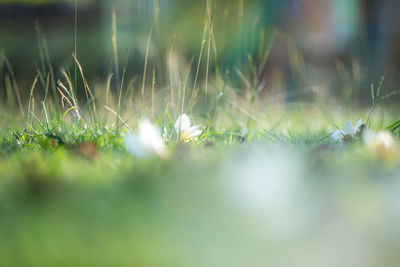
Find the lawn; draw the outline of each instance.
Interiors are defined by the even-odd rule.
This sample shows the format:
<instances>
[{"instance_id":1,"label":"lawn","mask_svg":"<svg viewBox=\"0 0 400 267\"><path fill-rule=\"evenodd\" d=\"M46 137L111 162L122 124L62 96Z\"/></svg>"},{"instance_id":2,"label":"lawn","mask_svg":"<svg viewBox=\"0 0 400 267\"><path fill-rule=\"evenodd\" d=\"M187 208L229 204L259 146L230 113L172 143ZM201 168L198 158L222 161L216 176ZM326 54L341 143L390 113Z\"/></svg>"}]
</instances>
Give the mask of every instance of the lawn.
<instances>
[{"instance_id":1,"label":"lawn","mask_svg":"<svg viewBox=\"0 0 400 267\"><path fill-rule=\"evenodd\" d=\"M399 186L399 158L397 146L381 150L368 147L359 140L346 143L333 143L329 135L334 123L324 120L325 113L309 117L310 109L295 108L286 112L278 122L263 120L263 129L244 117L237 120L254 125L245 136L238 131L217 121L214 132L204 131L201 136L188 143L177 142L177 133L165 135L167 154L161 157L154 153L139 158L129 153L124 144L124 138L128 133L111 129L97 129L61 122L49 122L49 127L5 132L1 145L0 178L0 201L1 227L0 252L1 266L68 266L73 265L96 266L222 266L239 266L263 263L274 265L315 265L334 266L349 256L356 266L373 266L372 260L387 266L396 266L399 233L396 226L400 216L398 200ZM159 120L159 124L171 129L174 122ZM332 121L344 121L343 116ZM202 120L205 127L208 120Z\"/></svg>"},{"instance_id":2,"label":"lawn","mask_svg":"<svg viewBox=\"0 0 400 267\"><path fill-rule=\"evenodd\" d=\"M0 266L398 266L400 243L400 177L399 110L395 103L398 92L386 88L384 77L367 88L368 96L348 93L323 95L323 91L313 87L289 92L283 90L265 95L259 92L258 82L270 51L268 41L260 43L258 58L249 54L247 59L231 69L222 66L213 31L214 6L207 1L203 36L197 54L187 61L171 45L162 56L167 59L157 61L151 50L158 18L155 12L145 39L143 69L129 71L129 51L122 53L117 49L117 27L115 10L110 13L112 56L108 75L99 79L88 79L85 75L87 68L79 61L79 47L75 47L68 66L52 65L43 31L37 28L39 59L31 86L19 87L9 58L3 50L0 55L1 100L0 115Z\"/></svg>"}]
</instances>

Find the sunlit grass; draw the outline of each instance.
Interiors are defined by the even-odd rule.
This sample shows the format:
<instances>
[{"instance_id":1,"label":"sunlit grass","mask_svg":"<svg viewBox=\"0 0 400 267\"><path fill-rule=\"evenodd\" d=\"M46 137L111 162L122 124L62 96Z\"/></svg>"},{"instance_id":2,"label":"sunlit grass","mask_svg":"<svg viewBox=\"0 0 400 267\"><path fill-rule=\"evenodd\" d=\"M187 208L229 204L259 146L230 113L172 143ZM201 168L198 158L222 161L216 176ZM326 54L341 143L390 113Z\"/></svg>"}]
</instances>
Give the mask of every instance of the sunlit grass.
<instances>
[{"instance_id":1,"label":"sunlit grass","mask_svg":"<svg viewBox=\"0 0 400 267\"><path fill-rule=\"evenodd\" d=\"M0 62L8 104L0 106L0 246L0 265L9 266L256 266L284 266L283 262L292 254L297 266L333 266L343 261L343 255L352 255L356 266L365 266L370 258L385 266L395 266L399 259L395 249L399 247L397 224L399 217L398 207L400 152L398 145L398 108L386 105L386 100L396 94L382 87L383 80L371 89L371 106L348 106L349 96L323 96L319 88L307 88L292 92L271 92L265 95L258 92L263 84L258 84L262 67L267 61L273 36L265 36L267 30L259 32L263 39L253 55L243 46L236 52L247 53L245 62L239 61L232 71L219 65L218 38L215 33L216 2L207 1L204 13L204 31L200 33L197 54L186 60L172 42L166 51L165 64L150 55L152 40L158 19L157 1L155 1L155 14L148 28L144 68L133 74L128 71L130 59L128 48L120 61L116 11L112 10L110 40L112 46L109 73L99 81L86 80L85 70L91 67L80 64L78 46L71 55L72 66L52 66L44 34L37 25L40 64L28 90L20 90L7 57L2 52ZM344 128L347 120L355 122L361 118L372 135L369 144L357 130L333 143L331 136L332 131ZM296 70L306 76L303 58L294 47L290 49ZM389 148L384 147L376 136L394 138ZM239 1L239 26L243 28L243 1ZM241 36L240 40L247 44L246 36Z\"/></svg>"}]
</instances>

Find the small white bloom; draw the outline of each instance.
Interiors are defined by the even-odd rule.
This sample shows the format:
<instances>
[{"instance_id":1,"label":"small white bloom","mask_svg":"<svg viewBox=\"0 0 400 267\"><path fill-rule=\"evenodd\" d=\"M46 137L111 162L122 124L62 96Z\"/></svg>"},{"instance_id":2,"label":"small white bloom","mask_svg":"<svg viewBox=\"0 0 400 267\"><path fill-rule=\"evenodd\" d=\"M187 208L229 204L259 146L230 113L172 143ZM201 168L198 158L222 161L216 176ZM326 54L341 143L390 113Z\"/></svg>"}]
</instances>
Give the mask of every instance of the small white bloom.
<instances>
[{"instance_id":1,"label":"small white bloom","mask_svg":"<svg viewBox=\"0 0 400 267\"><path fill-rule=\"evenodd\" d=\"M363 123L361 118L353 127L352 123L348 120L347 122L344 130L344 134L347 135L347 134L354 135L358 133Z\"/></svg>"},{"instance_id":2,"label":"small white bloom","mask_svg":"<svg viewBox=\"0 0 400 267\"><path fill-rule=\"evenodd\" d=\"M353 127L353 124L348 120L345 126L344 130L337 129L330 134L331 136L331 140L336 143L343 140L346 135L350 135L353 136L360 132L360 128L363 124L362 119L360 119Z\"/></svg>"},{"instance_id":3,"label":"small white bloom","mask_svg":"<svg viewBox=\"0 0 400 267\"><path fill-rule=\"evenodd\" d=\"M174 126L177 133L179 137L180 141L187 142L188 142L192 139L202 134L203 131L199 129L201 125L192 126L189 117L184 113L178 117L176 121Z\"/></svg>"},{"instance_id":4,"label":"small white bloom","mask_svg":"<svg viewBox=\"0 0 400 267\"><path fill-rule=\"evenodd\" d=\"M154 154L163 157L167 156L167 151L160 133L156 127L147 119L141 119L138 124L137 133L125 136L124 140L124 144L128 152L137 157L142 158Z\"/></svg>"},{"instance_id":5,"label":"small white bloom","mask_svg":"<svg viewBox=\"0 0 400 267\"><path fill-rule=\"evenodd\" d=\"M337 143L342 140L344 136L344 132L342 130L338 129L334 131L331 134L330 133L331 137L332 142Z\"/></svg>"}]
</instances>

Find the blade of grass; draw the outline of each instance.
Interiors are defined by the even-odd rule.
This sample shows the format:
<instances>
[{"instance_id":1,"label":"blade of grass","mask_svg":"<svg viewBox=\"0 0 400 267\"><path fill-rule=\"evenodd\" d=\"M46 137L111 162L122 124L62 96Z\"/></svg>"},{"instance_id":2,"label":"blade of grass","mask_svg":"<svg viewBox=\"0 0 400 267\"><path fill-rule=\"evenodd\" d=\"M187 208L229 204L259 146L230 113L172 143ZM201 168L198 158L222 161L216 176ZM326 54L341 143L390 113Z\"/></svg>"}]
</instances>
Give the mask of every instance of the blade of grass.
<instances>
[{"instance_id":1,"label":"blade of grass","mask_svg":"<svg viewBox=\"0 0 400 267\"><path fill-rule=\"evenodd\" d=\"M186 92L187 83L189 76L192 64L193 64L194 58L192 58L188 64L186 71L186 74L184 82L182 88L182 95L181 110L180 110L182 114L184 112L184 108Z\"/></svg>"},{"instance_id":2,"label":"blade of grass","mask_svg":"<svg viewBox=\"0 0 400 267\"><path fill-rule=\"evenodd\" d=\"M86 95L89 102L90 104L90 99L88 98L88 94L90 95L93 107L93 114L96 124L98 123L98 116L96 108L95 98L92 92L84 75L82 67L80 63L76 57L75 54L72 54L73 57L77 65L81 75L84 85L84 87L86 91Z\"/></svg>"},{"instance_id":3,"label":"blade of grass","mask_svg":"<svg viewBox=\"0 0 400 267\"><path fill-rule=\"evenodd\" d=\"M116 79L116 87L119 88L120 88L120 81L118 55L117 36L117 28L116 15L116 11L114 7L112 10L112 31L111 36L113 52L114 66Z\"/></svg>"},{"instance_id":4,"label":"blade of grass","mask_svg":"<svg viewBox=\"0 0 400 267\"><path fill-rule=\"evenodd\" d=\"M192 92L195 91L197 83L199 72L201 64L202 56L205 44L207 42L206 38L207 30L207 25L204 26L203 34L200 51L198 59L198 61L195 78L193 86Z\"/></svg>"},{"instance_id":5,"label":"blade of grass","mask_svg":"<svg viewBox=\"0 0 400 267\"><path fill-rule=\"evenodd\" d=\"M39 75L37 74L34 78L34 79L33 83L31 87L29 100L28 107L28 112L27 117L28 123L32 123L31 116L34 112L34 105L32 106L32 103L34 103L34 94L33 94L36 84L38 80ZM32 108L32 111L31 109Z\"/></svg>"},{"instance_id":6,"label":"blade of grass","mask_svg":"<svg viewBox=\"0 0 400 267\"><path fill-rule=\"evenodd\" d=\"M79 108L78 101L75 95L74 89L73 88L72 83L70 79L68 74L63 70L62 69L62 73L67 81L70 91L67 90L63 84L59 80L59 86L68 94L71 99L73 103L73 106L75 106L75 110L80 121L81 118L80 113L79 111L78 113Z\"/></svg>"},{"instance_id":7,"label":"blade of grass","mask_svg":"<svg viewBox=\"0 0 400 267\"><path fill-rule=\"evenodd\" d=\"M107 82L106 81L105 103L106 106L109 106L109 98L110 92L111 80L113 76L113 73L112 73L108 75ZM108 117L107 114L108 116L107 112L104 116L103 121L104 126L107 122Z\"/></svg>"},{"instance_id":8,"label":"blade of grass","mask_svg":"<svg viewBox=\"0 0 400 267\"><path fill-rule=\"evenodd\" d=\"M126 72L127 68L129 54L128 53L128 48L126 48L126 52L124 64L122 79L121 86L119 90L118 106L118 110L117 115L118 113L116 125L117 125L117 131L118 133L119 125L119 118L121 115L121 100L123 88L125 77Z\"/></svg>"},{"instance_id":9,"label":"blade of grass","mask_svg":"<svg viewBox=\"0 0 400 267\"><path fill-rule=\"evenodd\" d=\"M77 33L78 15L78 11L77 0L75 0L74 20L74 54L77 55ZM77 89L77 65L75 61L74 63L74 87L76 91Z\"/></svg>"},{"instance_id":10,"label":"blade of grass","mask_svg":"<svg viewBox=\"0 0 400 267\"><path fill-rule=\"evenodd\" d=\"M144 93L146 81L146 77L148 61L149 54L150 50L151 42L151 38L153 30L153 26L155 22L156 18L156 13L155 13L151 22L148 36L147 41L145 59L144 68L142 82L142 86L141 93L143 98L144 94Z\"/></svg>"},{"instance_id":11,"label":"blade of grass","mask_svg":"<svg viewBox=\"0 0 400 267\"><path fill-rule=\"evenodd\" d=\"M172 108L174 105L174 82L173 77L172 68L171 66L167 69L169 69L169 74L170 92L170 101ZM174 33L172 41L171 46L168 53L169 53L167 60L171 60L174 52L174 46L176 37L176 33L175 35Z\"/></svg>"},{"instance_id":12,"label":"blade of grass","mask_svg":"<svg viewBox=\"0 0 400 267\"><path fill-rule=\"evenodd\" d=\"M42 86L45 87L45 81L43 77L44 75L45 77L46 69L45 59L44 55L42 42L41 31L41 30L38 19L36 19L35 22L35 26L37 38L37 42L39 53L41 71L38 73L41 73L40 78L41 78Z\"/></svg>"},{"instance_id":13,"label":"blade of grass","mask_svg":"<svg viewBox=\"0 0 400 267\"><path fill-rule=\"evenodd\" d=\"M122 126L121 124L120 127L124 126L129 132L133 131L126 125L127 121L126 121L121 117L119 116L117 112L110 108L111 107L104 106L105 109L110 112L116 116L118 116L118 119L122 122L123 122ZM118 131L118 128L117 129Z\"/></svg>"},{"instance_id":14,"label":"blade of grass","mask_svg":"<svg viewBox=\"0 0 400 267\"><path fill-rule=\"evenodd\" d=\"M13 69L7 57L3 54L2 53L3 60L8 70L10 82L10 84L14 91L20 111L21 114L24 114L23 107L23 106L20 93L15 76Z\"/></svg>"},{"instance_id":15,"label":"blade of grass","mask_svg":"<svg viewBox=\"0 0 400 267\"><path fill-rule=\"evenodd\" d=\"M156 82L155 75L155 71L153 66L153 70L152 85L151 95L152 101L151 110L152 116L154 113L154 93Z\"/></svg>"},{"instance_id":16,"label":"blade of grass","mask_svg":"<svg viewBox=\"0 0 400 267\"><path fill-rule=\"evenodd\" d=\"M46 105L44 101L42 101L43 112L44 112L46 122L47 128L48 130L49 128L49 120L47 110Z\"/></svg>"},{"instance_id":17,"label":"blade of grass","mask_svg":"<svg viewBox=\"0 0 400 267\"><path fill-rule=\"evenodd\" d=\"M0 51L0 81L4 81L4 48L2 47ZM4 93L3 95L4 90L3 86L3 82L0 82L0 103L2 103L4 99Z\"/></svg>"},{"instance_id":18,"label":"blade of grass","mask_svg":"<svg viewBox=\"0 0 400 267\"><path fill-rule=\"evenodd\" d=\"M15 102L12 91L13 91L11 81L10 75L7 72L5 75L5 84L7 99L7 103L10 107L12 110L15 106Z\"/></svg>"}]
</instances>

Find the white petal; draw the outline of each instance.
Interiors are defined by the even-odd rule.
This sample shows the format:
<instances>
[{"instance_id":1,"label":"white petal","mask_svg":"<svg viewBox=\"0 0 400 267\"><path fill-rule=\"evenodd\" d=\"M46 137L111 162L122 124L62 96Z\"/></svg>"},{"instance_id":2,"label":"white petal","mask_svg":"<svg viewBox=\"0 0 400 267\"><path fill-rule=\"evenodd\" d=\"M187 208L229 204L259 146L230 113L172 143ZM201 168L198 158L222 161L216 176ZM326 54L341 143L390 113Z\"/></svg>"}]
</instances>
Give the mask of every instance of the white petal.
<instances>
[{"instance_id":1,"label":"white petal","mask_svg":"<svg viewBox=\"0 0 400 267\"><path fill-rule=\"evenodd\" d=\"M342 130L336 129L338 130L333 131L330 135L331 135L331 138L332 142L336 143L342 140L344 136L344 134Z\"/></svg>"},{"instance_id":2,"label":"white petal","mask_svg":"<svg viewBox=\"0 0 400 267\"><path fill-rule=\"evenodd\" d=\"M198 129L194 131L193 130L192 136L195 137L200 136L203 132L203 131Z\"/></svg>"},{"instance_id":3,"label":"white petal","mask_svg":"<svg viewBox=\"0 0 400 267\"><path fill-rule=\"evenodd\" d=\"M139 136L144 140L151 140L156 137L159 133L153 124L147 119L143 119L139 121L137 131Z\"/></svg>"},{"instance_id":4,"label":"white petal","mask_svg":"<svg viewBox=\"0 0 400 267\"><path fill-rule=\"evenodd\" d=\"M198 129L201 126L197 125L196 126L190 127L191 128L185 130L185 131L181 133L181 140L184 140L191 139L198 136L202 134L203 131Z\"/></svg>"},{"instance_id":5,"label":"white petal","mask_svg":"<svg viewBox=\"0 0 400 267\"><path fill-rule=\"evenodd\" d=\"M196 126L196 129L191 129L194 127L191 127L190 130L186 130L181 133L180 136L180 141L187 142L191 141L194 138L202 134L202 130L198 130Z\"/></svg>"},{"instance_id":6,"label":"white petal","mask_svg":"<svg viewBox=\"0 0 400 267\"><path fill-rule=\"evenodd\" d=\"M190 120L188 116L184 113L178 117L176 121L174 126L176 131L178 134L183 131L189 128L190 128Z\"/></svg>"},{"instance_id":7,"label":"white petal","mask_svg":"<svg viewBox=\"0 0 400 267\"><path fill-rule=\"evenodd\" d=\"M363 122L361 118L355 125L354 128L354 133L357 133L360 129L360 128L363 124Z\"/></svg>"},{"instance_id":8,"label":"white petal","mask_svg":"<svg viewBox=\"0 0 400 267\"><path fill-rule=\"evenodd\" d=\"M348 120L345 126L344 131L344 135L350 134L351 135L355 134L354 132L354 128L351 122Z\"/></svg>"},{"instance_id":9,"label":"white petal","mask_svg":"<svg viewBox=\"0 0 400 267\"><path fill-rule=\"evenodd\" d=\"M156 154L160 156L166 155L166 149L162 138L160 133L156 127L147 119L143 119L139 121L137 131L135 135L130 135L126 136L124 141L127 151L133 155L137 157L144 157L148 156L152 154Z\"/></svg>"}]
</instances>

